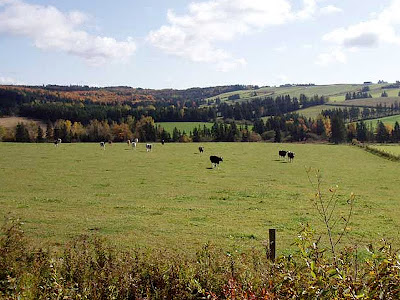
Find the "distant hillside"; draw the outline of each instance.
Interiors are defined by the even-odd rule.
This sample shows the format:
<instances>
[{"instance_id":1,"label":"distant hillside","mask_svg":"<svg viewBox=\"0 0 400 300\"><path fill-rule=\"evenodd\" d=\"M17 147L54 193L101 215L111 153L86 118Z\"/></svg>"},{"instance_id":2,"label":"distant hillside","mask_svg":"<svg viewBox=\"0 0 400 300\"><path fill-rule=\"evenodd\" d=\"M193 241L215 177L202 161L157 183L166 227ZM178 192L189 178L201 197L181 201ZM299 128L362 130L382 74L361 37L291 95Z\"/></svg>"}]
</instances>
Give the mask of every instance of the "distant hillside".
<instances>
[{"instance_id":1,"label":"distant hillside","mask_svg":"<svg viewBox=\"0 0 400 300\"><path fill-rule=\"evenodd\" d=\"M368 89L367 93L371 94L372 98L381 97L382 92L386 91L389 97L398 97L400 89L396 84L389 85L387 84L373 84L366 86L362 84L334 84L330 85L286 85L278 87L263 87L258 89L235 91L220 94L206 99L212 102L216 101L227 102L237 102L250 101L261 97L265 97L269 96L273 97L285 95L289 95L292 97L298 97L302 94L308 97L316 95L328 97L331 102L340 102L345 101L346 93L355 93L359 92L364 88Z\"/></svg>"},{"instance_id":2,"label":"distant hillside","mask_svg":"<svg viewBox=\"0 0 400 300\"><path fill-rule=\"evenodd\" d=\"M49 101L69 100L74 101L101 103L134 103L162 101L197 101L223 93L235 91L241 91L254 88L253 86L239 85L220 86L203 88L192 88L184 90L166 89L158 90L126 87L122 86L116 87L108 87L102 88L83 86L60 86L56 85L38 86L0 86L0 90L13 91L26 95L28 94L40 100Z\"/></svg>"}]
</instances>

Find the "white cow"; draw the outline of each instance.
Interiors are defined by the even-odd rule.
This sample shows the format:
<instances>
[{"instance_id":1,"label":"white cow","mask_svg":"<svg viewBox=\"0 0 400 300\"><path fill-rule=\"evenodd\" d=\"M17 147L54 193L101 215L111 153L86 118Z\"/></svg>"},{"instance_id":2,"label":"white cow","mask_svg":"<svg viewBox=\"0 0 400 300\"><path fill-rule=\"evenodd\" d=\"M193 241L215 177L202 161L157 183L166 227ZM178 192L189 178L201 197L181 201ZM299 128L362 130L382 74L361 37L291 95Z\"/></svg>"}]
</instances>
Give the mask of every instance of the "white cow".
<instances>
[{"instance_id":1,"label":"white cow","mask_svg":"<svg viewBox=\"0 0 400 300\"><path fill-rule=\"evenodd\" d=\"M132 144L132 149L136 149L137 143L133 141Z\"/></svg>"}]
</instances>

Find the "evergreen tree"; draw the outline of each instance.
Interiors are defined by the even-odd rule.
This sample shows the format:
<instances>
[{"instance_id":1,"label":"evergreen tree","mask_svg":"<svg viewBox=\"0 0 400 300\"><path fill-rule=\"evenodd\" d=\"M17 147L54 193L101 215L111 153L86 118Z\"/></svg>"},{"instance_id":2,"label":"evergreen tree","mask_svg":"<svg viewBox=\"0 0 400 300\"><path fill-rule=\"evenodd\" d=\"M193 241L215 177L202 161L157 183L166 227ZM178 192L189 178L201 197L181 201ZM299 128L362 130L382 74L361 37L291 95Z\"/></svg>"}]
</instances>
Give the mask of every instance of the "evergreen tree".
<instances>
[{"instance_id":1,"label":"evergreen tree","mask_svg":"<svg viewBox=\"0 0 400 300\"><path fill-rule=\"evenodd\" d=\"M43 130L39 124L37 132L36 142L41 143L44 141L44 136L43 136L44 134Z\"/></svg>"},{"instance_id":2,"label":"evergreen tree","mask_svg":"<svg viewBox=\"0 0 400 300\"><path fill-rule=\"evenodd\" d=\"M48 122L46 128L46 137L47 141L52 141L54 140L54 136L53 129L51 122Z\"/></svg>"},{"instance_id":3,"label":"evergreen tree","mask_svg":"<svg viewBox=\"0 0 400 300\"><path fill-rule=\"evenodd\" d=\"M357 132L356 136L357 140L361 142L365 142L367 139L367 129L365 124L362 120L361 122L357 123L356 128L356 132Z\"/></svg>"},{"instance_id":4,"label":"evergreen tree","mask_svg":"<svg viewBox=\"0 0 400 300\"><path fill-rule=\"evenodd\" d=\"M394 127L392 131L392 141L396 143L400 142L400 126L398 122L399 121L396 121Z\"/></svg>"},{"instance_id":5,"label":"evergreen tree","mask_svg":"<svg viewBox=\"0 0 400 300\"><path fill-rule=\"evenodd\" d=\"M16 142L30 142L30 138L28 130L23 123L18 123L18 124L16 127L16 132L15 136Z\"/></svg>"},{"instance_id":6,"label":"evergreen tree","mask_svg":"<svg viewBox=\"0 0 400 300\"><path fill-rule=\"evenodd\" d=\"M383 122L379 121L378 121L377 125L376 134L376 138L377 142L382 143L389 141L389 133L386 127Z\"/></svg>"},{"instance_id":7,"label":"evergreen tree","mask_svg":"<svg viewBox=\"0 0 400 300\"><path fill-rule=\"evenodd\" d=\"M381 97L388 97L388 95L386 91L383 91L381 95Z\"/></svg>"},{"instance_id":8,"label":"evergreen tree","mask_svg":"<svg viewBox=\"0 0 400 300\"><path fill-rule=\"evenodd\" d=\"M344 142L346 137L346 130L342 116L338 113L336 113L332 116L331 121L331 142L333 142L336 144Z\"/></svg>"},{"instance_id":9,"label":"evergreen tree","mask_svg":"<svg viewBox=\"0 0 400 300\"><path fill-rule=\"evenodd\" d=\"M281 142L281 131L278 129L275 130L275 135L274 142L279 143Z\"/></svg>"},{"instance_id":10,"label":"evergreen tree","mask_svg":"<svg viewBox=\"0 0 400 300\"><path fill-rule=\"evenodd\" d=\"M173 133L172 138L173 142L178 142L180 137L180 135L178 129L175 127L173 131Z\"/></svg>"}]
</instances>

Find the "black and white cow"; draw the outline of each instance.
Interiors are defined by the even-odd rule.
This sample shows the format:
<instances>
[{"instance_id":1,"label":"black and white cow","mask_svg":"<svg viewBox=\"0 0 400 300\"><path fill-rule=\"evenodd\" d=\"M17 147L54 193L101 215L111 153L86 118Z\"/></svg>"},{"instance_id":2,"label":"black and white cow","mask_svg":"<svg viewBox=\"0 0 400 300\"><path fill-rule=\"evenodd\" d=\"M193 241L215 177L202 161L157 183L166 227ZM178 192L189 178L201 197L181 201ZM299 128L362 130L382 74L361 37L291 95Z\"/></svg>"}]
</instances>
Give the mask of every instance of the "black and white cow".
<instances>
[{"instance_id":1,"label":"black and white cow","mask_svg":"<svg viewBox=\"0 0 400 300\"><path fill-rule=\"evenodd\" d=\"M285 158L288 152L288 151L283 150L279 150L279 158Z\"/></svg>"},{"instance_id":2,"label":"black and white cow","mask_svg":"<svg viewBox=\"0 0 400 300\"><path fill-rule=\"evenodd\" d=\"M134 141L132 141L131 145L132 143L132 149L136 149L137 143Z\"/></svg>"},{"instance_id":3,"label":"black and white cow","mask_svg":"<svg viewBox=\"0 0 400 300\"><path fill-rule=\"evenodd\" d=\"M204 151L204 147L201 146L198 148L200 153L203 153Z\"/></svg>"},{"instance_id":4,"label":"black and white cow","mask_svg":"<svg viewBox=\"0 0 400 300\"><path fill-rule=\"evenodd\" d=\"M62 141L59 137L54 143L54 144L57 148L59 144L61 144Z\"/></svg>"},{"instance_id":5,"label":"black and white cow","mask_svg":"<svg viewBox=\"0 0 400 300\"><path fill-rule=\"evenodd\" d=\"M164 139L163 141L162 139L161 144L164 145L165 143Z\"/></svg>"},{"instance_id":6,"label":"black and white cow","mask_svg":"<svg viewBox=\"0 0 400 300\"><path fill-rule=\"evenodd\" d=\"M288 151L287 155L290 162L292 162L295 156L295 153L294 153L290 151Z\"/></svg>"},{"instance_id":7,"label":"black and white cow","mask_svg":"<svg viewBox=\"0 0 400 300\"><path fill-rule=\"evenodd\" d=\"M136 143L140 142L139 141L138 138L135 138L134 141Z\"/></svg>"},{"instance_id":8,"label":"black and white cow","mask_svg":"<svg viewBox=\"0 0 400 300\"><path fill-rule=\"evenodd\" d=\"M222 157L214 156L210 156L210 160L212 164L212 166L213 168L220 165L218 164L223 161L223 158Z\"/></svg>"},{"instance_id":9,"label":"black and white cow","mask_svg":"<svg viewBox=\"0 0 400 300\"><path fill-rule=\"evenodd\" d=\"M105 142L100 142L100 146L104 151L105 149Z\"/></svg>"},{"instance_id":10,"label":"black and white cow","mask_svg":"<svg viewBox=\"0 0 400 300\"><path fill-rule=\"evenodd\" d=\"M147 152L152 151L152 144L146 144L146 150Z\"/></svg>"}]
</instances>

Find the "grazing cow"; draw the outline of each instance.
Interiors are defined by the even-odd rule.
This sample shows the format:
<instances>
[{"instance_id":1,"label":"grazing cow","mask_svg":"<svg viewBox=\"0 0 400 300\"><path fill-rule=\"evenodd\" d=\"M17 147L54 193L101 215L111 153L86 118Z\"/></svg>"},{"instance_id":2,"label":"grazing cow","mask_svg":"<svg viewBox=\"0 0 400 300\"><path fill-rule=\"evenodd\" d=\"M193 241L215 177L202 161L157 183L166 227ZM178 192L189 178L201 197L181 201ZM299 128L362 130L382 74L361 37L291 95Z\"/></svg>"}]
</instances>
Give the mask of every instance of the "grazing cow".
<instances>
[{"instance_id":1,"label":"grazing cow","mask_svg":"<svg viewBox=\"0 0 400 300\"><path fill-rule=\"evenodd\" d=\"M288 152L289 151L281 150L279 152L279 158L285 158Z\"/></svg>"},{"instance_id":2,"label":"grazing cow","mask_svg":"<svg viewBox=\"0 0 400 300\"><path fill-rule=\"evenodd\" d=\"M131 142L132 141L128 139L127 141L127 145L130 146Z\"/></svg>"},{"instance_id":3,"label":"grazing cow","mask_svg":"<svg viewBox=\"0 0 400 300\"><path fill-rule=\"evenodd\" d=\"M161 144L164 145L165 143L164 139L163 141L162 139Z\"/></svg>"},{"instance_id":4,"label":"grazing cow","mask_svg":"<svg viewBox=\"0 0 400 300\"><path fill-rule=\"evenodd\" d=\"M212 164L212 166L213 168L217 166L218 165L219 167L219 163L223 161L223 158L222 157L214 156L210 156L210 160Z\"/></svg>"},{"instance_id":5,"label":"grazing cow","mask_svg":"<svg viewBox=\"0 0 400 300\"><path fill-rule=\"evenodd\" d=\"M292 162L295 156L295 153L294 153L290 151L287 153L287 154L289 161Z\"/></svg>"},{"instance_id":6,"label":"grazing cow","mask_svg":"<svg viewBox=\"0 0 400 300\"><path fill-rule=\"evenodd\" d=\"M140 142L139 141L138 138L135 138L134 141L136 143Z\"/></svg>"},{"instance_id":7,"label":"grazing cow","mask_svg":"<svg viewBox=\"0 0 400 300\"><path fill-rule=\"evenodd\" d=\"M105 142L100 142L100 146L104 151L105 149Z\"/></svg>"},{"instance_id":8,"label":"grazing cow","mask_svg":"<svg viewBox=\"0 0 400 300\"><path fill-rule=\"evenodd\" d=\"M61 144L62 141L59 137L54 143L54 144L57 148L59 144Z\"/></svg>"},{"instance_id":9,"label":"grazing cow","mask_svg":"<svg viewBox=\"0 0 400 300\"><path fill-rule=\"evenodd\" d=\"M133 141L132 144L132 149L136 149L137 143Z\"/></svg>"},{"instance_id":10,"label":"grazing cow","mask_svg":"<svg viewBox=\"0 0 400 300\"><path fill-rule=\"evenodd\" d=\"M147 152L152 151L152 144L146 144L146 150Z\"/></svg>"},{"instance_id":11,"label":"grazing cow","mask_svg":"<svg viewBox=\"0 0 400 300\"><path fill-rule=\"evenodd\" d=\"M204 151L204 147L201 146L198 148L200 153L203 153Z\"/></svg>"}]
</instances>

